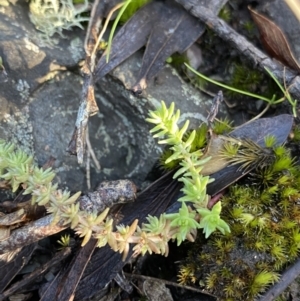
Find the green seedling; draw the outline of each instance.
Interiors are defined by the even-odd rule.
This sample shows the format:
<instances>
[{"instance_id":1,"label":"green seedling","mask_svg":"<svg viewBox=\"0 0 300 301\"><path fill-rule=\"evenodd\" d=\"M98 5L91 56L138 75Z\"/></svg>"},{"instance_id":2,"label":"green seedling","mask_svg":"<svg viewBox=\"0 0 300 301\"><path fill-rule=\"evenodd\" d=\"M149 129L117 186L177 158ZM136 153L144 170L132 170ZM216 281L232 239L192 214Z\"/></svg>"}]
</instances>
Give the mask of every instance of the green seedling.
<instances>
[{"instance_id":1,"label":"green seedling","mask_svg":"<svg viewBox=\"0 0 300 301\"><path fill-rule=\"evenodd\" d=\"M107 46L106 63L107 61L108 63L110 54L112 41L116 28L120 21L124 20L128 18L129 20L129 15L130 13L134 13L138 8L144 5L150 1L144 0L127 0L117 5L113 10L115 10L120 9L114 22L110 33L108 41ZM126 15L124 14L127 8L128 9L130 10Z\"/></svg>"},{"instance_id":2,"label":"green seedling","mask_svg":"<svg viewBox=\"0 0 300 301\"><path fill-rule=\"evenodd\" d=\"M293 115L295 117L297 117L296 108L297 104L297 100L292 98L287 88L282 86L274 75L269 69L265 67L265 69L271 77L276 83L282 92L283 92L284 96L284 97L279 100L278 102L280 102L284 100L286 98L290 103L292 107Z\"/></svg>"},{"instance_id":3,"label":"green seedling","mask_svg":"<svg viewBox=\"0 0 300 301\"><path fill-rule=\"evenodd\" d=\"M70 246L70 235L66 234L67 235L62 235L60 239L58 241L57 239L57 243L61 246L59 248L60 250L64 248L66 248Z\"/></svg>"},{"instance_id":4,"label":"green seedling","mask_svg":"<svg viewBox=\"0 0 300 301\"><path fill-rule=\"evenodd\" d=\"M117 26L121 18L121 17L128 6L133 0L128 0L118 5L118 8L120 8L120 10L112 26L112 28L109 37L107 45L106 63L107 62L109 61L109 57L111 50L111 46L113 37Z\"/></svg>"},{"instance_id":5,"label":"green seedling","mask_svg":"<svg viewBox=\"0 0 300 301\"><path fill-rule=\"evenodd\" d=\"M287 90L282 86L271 71L265 67L265 69L272 78L276 83L284 95L284 97L277 99L275 93L272 98L269 98L256 94L250 92L237 89L226 85L211 79L200 73L187 64L185 63L186 67L198 76L214 84L229 90L254 98L266 101L268 104L266 109L268 109L271 105L275 105L284 101L285 97L290 103L291 104L294 117L296 117L297 116L296 111L297 100L293 100L291 96Z\"/></svg>"}]
</instances>

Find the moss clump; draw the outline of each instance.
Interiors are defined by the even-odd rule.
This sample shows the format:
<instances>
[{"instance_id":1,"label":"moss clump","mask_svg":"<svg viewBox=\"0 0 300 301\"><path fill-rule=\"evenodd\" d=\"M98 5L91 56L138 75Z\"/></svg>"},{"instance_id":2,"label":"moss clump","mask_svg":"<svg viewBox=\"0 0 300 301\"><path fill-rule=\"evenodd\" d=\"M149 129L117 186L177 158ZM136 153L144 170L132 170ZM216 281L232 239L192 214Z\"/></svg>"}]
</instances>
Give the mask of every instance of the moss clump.
<instances>
[{"instance_id":1,"label":"moss clump","mask_svg":"<svg viewBox=\"0 0 300 301\"><path fill-rule=\"evenodd\" d=\"M246 30L246 31L250 37L253 37L255 32L255 27L256 29L254 22L253 22L249 20L249 21L244 22L242 25L243 29Z\"/></svg>"},{"instance_id":2,"label":"moss clump","mask_svg":"<svg viewBox=\"0 0 300 301\"><path fill-rule=\"evenodd\" d=\"M300 140L300 126L298 125L296 125L293 131L292 136L292 137L295 142L299 142Z\"/></svg>"},{"instance_id":3,"label":"moss clump","mask_svg":"<svg viewBox=\"0 0 300 301\"><path fill-rule=\"evenodd\" d=\"M179 273L179 279L182 283L197 282L202 284L209 292L214 294L221 300L252 300L261 293L271 284L278 281L280 271L288 264L298 258L300 249L300 206L299 202L300 196L300 169L295 164L287 148L283 146L273 147L275 159L271 165L258 168L250 175L249 182L232 186L226 196L222 198L222 212L221 216L230 226L231 232L224 236L217 233L212 234L209 240L205 241L202 237L198 237Z\"/></svg>"},{"instance_id":4,"label":"moss clump","mask_svg":"<svg viewBox=\"0 0 300 301\"><path fill-rule=\"evenodd\" d=\"M219 18L223 19L224 21L229 22L232 20L232 16L231 11L228 6L224 6L220 11L219 14Z\"/></svg>"},{"instance_id":5,"label":"moss clump","mask_svg":"<svg viewBox=\"0 0 300 301\"><path fill-rule=\"evenodd\" d=\"M233 69L230 81L229 81L228 85L232 87L243 91L256 92L258 88L259 87L260 87L264 79L264 75L260 72L256 70L254 70L244 65L237 63L233 64ZM244 99L244 96L233 91L227 89L226 94L229 97L239 98L243 97Z\"/></svg>"},{"instance_id":6,"label":"moss clump","mask_svg":"<svg viewBox=\"0 0 300 301\"><path fill-rule=\"evenodd\" d=\"M222 134L230 132L232 129L233 131L232 121L231 121L226 117L223 119L219 120L215 120L212 126L214 134Z\"/></svg>"}]
</instances>

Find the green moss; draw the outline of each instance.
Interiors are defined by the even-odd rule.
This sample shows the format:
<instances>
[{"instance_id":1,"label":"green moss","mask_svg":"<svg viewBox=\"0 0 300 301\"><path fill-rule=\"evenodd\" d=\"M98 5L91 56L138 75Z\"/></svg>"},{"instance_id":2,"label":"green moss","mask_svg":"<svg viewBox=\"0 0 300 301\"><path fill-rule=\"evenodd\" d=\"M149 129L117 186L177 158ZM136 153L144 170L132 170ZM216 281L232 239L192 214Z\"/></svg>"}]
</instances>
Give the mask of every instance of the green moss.
<instances>
[{"instance_id":1,"label":"green moss","mask_svg":"<svg viewBox=\"0 0 300 301\"><path fill-rule=\"evenodd\" d=\"M300 140L300 126L298 125L296 125L293 132L293 137L292 137L294 141L299 142Z\"/></svg>"},{"instance_id":2,"label":"green moss","mask_svg":"<svg viewBox=\"0 0 300 301\"><path fill-rule=\"evenodd\" d=\"M252 37L253 36L255 32L255 27L256 29L254 22L251 21L247 21L243 23L243 28L247 31L248 35Z\"/></svg>"},{"instance_id":3,"label":"green moss","mask_svg":"<svg viewBox=\"0 0 300 301\"><path fill-rule=\"evenodd\" d=\"M189 61L187 57L183 54L176 53L167 59L167 63L168 63L172 66L177 70L180 70L184 64L185 63L189 63Z\"/></svg>"},{"instance_id":4,"label":"green moss","mask_svg":"<svg viewBox=\"0 0 300 301\"><path fill-rule=\"evenodd\" d=\"M208 128L207 124L203 123L196 129L196 133L195 137L191 146L191 152L201 149L205 147L207 143L207 134ZM185 137L185 141L187 138L188 137Z\"/></svg>"},{"instance_id":5,"label":"green moss","mask_svg":"<svg viewBox=\"0 0 300 301\"><path fill-rule=\"evenodd\" d=\"M217 120L213 123L213 129L214 133L219 134L223 134L228 132L232 130L233 129L232 124L232 122L226 117L225 119Z\"/></svg>"},{"instance_id":6,"label":"green moss","mask_svg":"<svg viewBox=\"0 0 300 301\"><path fill-rule=\"evenodd\" d=\"M228 22L230 22L232 17L231 14L231 12L228 6L224 6L220 11L219 13L219 17L225 21Z\"/></svg>"},{"instance_id":7,"label":"green moss","mask_svg":"<svg viewBox=\"0 0 300 301\"><path fill-rule=\"evenodd\" d=\"M170 148L166 148L163 152L159 159L159 164L162 169L169 170L173 170L179 166L180 161L178 160L174 160L170 162L166 163L166 161L173 153L171 149Z\"/></svg>"},{"instance_id":8,"label":"green moss","mask_svg":"<svg viewBox=\"0 0 300 301\"><path fill-rule=\"evenodd\" d=\"M219 300L252 300L259 294L266 290L268 286L278 281L280 272L284 267L298 258L300 250L300 207L299 203L300 193L300 172L299 167L295 165L287 148L281 146L274 147L275 161L269 166L259 167L251 174L251 184L244 183L232 186L227 194L222 199L222 217L230 226L231 232L224 236L217 233L212 234L211 238L205 241L201 236L192 247L186 260L187 265L193 263L193 277L197 278L196 284L204 280L206 290L217 296ZM185 275L186 283L190 281L188 275Z\"/></svg>"},{"instance_id":9,"label":"green moss","mask_svg":"<svg viewBox=\"0 0 300 301\"><path fill-rule=\"evenodd\" d=\"M251 69L245 65L241 64L235 63L233 67L233 72L229 83L227 84L230 86L240 90L252 92L256 91L258 86L262 84L263 78L263 74L260 72L256 70ZM233 91L228 90L225 92L228 97L245 97Z\"/></svg>"},{"instance_id":10,"label":"green moss","mask_svg":"<svg viewBox=\"0 0 300 301\"><path fill-rule=\"evenodd\" d=\"M251 66L248 66L240 62L235 62L232 66L233 69L230 80L226 84L231 87L242 91L246 91L251 93L255 93L260 95L264 95L264 97L268 99L272 99L274 95L280 95L282 94L279 88L275 82L271 78L267 77L263 73L258 70L254 70ZM229 90L225 90L225 96L229 98L239 99L241 100L245 100L245 95Z\"/></svg>"}]
</instances>

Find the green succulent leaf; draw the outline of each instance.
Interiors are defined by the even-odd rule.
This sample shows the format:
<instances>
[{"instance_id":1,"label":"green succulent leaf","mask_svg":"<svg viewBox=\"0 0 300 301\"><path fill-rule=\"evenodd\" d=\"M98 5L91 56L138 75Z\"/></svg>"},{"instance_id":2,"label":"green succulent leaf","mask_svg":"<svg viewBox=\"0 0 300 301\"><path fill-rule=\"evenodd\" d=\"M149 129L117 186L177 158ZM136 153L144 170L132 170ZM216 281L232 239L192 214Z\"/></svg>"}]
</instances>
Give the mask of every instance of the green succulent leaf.
<instances>
[{"instance_id":1,"label":"green succulent leaf","mask_svg":"<svg viewBox=\"0 0 300 301\"><path fill-rule=\"evenodd\" d=\"M210 210L206 208L201 208L197 209L197 212L201 215L201 219L199 228L203 228L203 232L205 233L205 238L208 238L217 228L222 234L229 233L230 233L230 229L228 224L223 220L222 220L220 216L221 210L221 202L219 202Z\"/></svg>"},{"instance_id":2,"label":"green succulent leaf","mask_svg":"<svg viewBox=\"0 0 300 301\"><path fill-rule=\"evenodd\" d=\"M173 227L178 227L179 231L176 233L176 237L178 245L180 245L182 241L184 241L185 240L187 235L192 229L196 229L200 227L199 223L195 220L196 212L194 211L189 210L188 206L183 202L181 207L177 213L170 214L166 214L166 219L170 219L171 221L170 226Z\"/></svg>"},{"instance_id":3,"label":"green succulent leaf","mask_svg":"<svg viewBox=\"0 0 300 301\"><path fill-rule=\"evenodd\" d=\"M220 217L220 211L218 214L217 209L220 205L211 211L206 209L208 198L206 194L206 185L212 181L209 177L200 175L203 167L210 159L210 157L201 159L203 154L200 149L196 149L192 144L197 136L197 143L203 146L206 134L206 127L201 127L202 130L196 131L192 131L187 135L189 124L188 120L180 130L177 124L181 113L178 109L174 115L175 107L173 102L168 109L163 101L161 107L156 110L149 113L150 117L146 120L156 125L150 132L155 133L153 137L161 139L157 142L163 144L167 144L171 146L168 150L173 153L165 160L165 165L173 161L179 161L180 168L176 172L172 178L176 178L184 184L181 190L184 194L178 201L182 202L182 206L178 213L171 214L167 214L166 218L170 220L171 227L178 227L179 230L172 237L176 238L179 245L188 235L191 240L191 236L190 230L198 228L204 228L207 237L218 228L223 233L229 231L229 227ZM204 210L203 214L208 216L203 217L201 227L196 220L196 213L189 210L185 202L193 202L195 207ZM158 227L158 220L151 217L144 229L149 231L154 229L155 225Z\"/></svg>"},{"instance_id":4,"label":"green succulent leaf","mask_svg":"<svg viewBox=\"0 0 300 301\"><path fill-rule=\"evenodd\" d=\"M148 223L147 224L143 224L142 231L149 232L155 234L161 234L166 224L166 218L165 214L161 214L159 218L149 215L147 218Z\"/></svg>"}]
</instances>

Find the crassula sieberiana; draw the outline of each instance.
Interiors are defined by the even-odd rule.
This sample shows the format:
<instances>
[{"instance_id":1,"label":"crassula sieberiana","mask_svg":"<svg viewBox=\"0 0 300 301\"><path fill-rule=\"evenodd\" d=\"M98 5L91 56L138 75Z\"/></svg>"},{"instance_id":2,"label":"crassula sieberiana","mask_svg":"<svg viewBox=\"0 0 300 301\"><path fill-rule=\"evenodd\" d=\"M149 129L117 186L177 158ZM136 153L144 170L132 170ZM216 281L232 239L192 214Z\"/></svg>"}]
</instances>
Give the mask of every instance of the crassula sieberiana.
<instances>
[{"instance_id":1,"label":"crassula sieberiana","mask_svg":"<svg viewBox=\"0 0 300 301\"><path fill-rule=\"evenodd\" d=\"M224 233L229 233L229 226L220 218L221 204L217 203L212 210L207 209L208 199L206 192L206 186L210 181L208 176L201 175L201 170L209 158L201 159L202 154L199 150L191 151L191 146L195 136L195 130L187 136L185 135L188 127L188 120L181 130L177 124L180 114L179 110L174 115L174 103L168 109L163 102L161 108L150 113L148 121L156 125L151 132L157 133L153 136L161 139L159 143L167 144L171 146L172 155L166 161L179 160L180 167L174 176L184 184L182 189L184 196L179 199L182 205L178 212L170 214L163 214L159 217L148 216L147 222L139 227L137 219L130 225L118 225L114 231L114 220L108 215L109 209L107 208L98 215L97 211L89 212L80 209L80 205L77 200L80 195L80 191L71 197L69 192L57 189L57 185L52 183L55 173L50 169L44 170L34 165L32 157L19 150L14 151L14 145L0 141L0 177L8 181L15 192L21 184L24 189L24 194L32 194L32 203L46 206L49 213L53 214L55 223L59 221L65 225L69 225L79 236L83 237L83 246L92 236L98 240L98 248L108 244L112 249L122 253L125 260L131 244L133 245L134 255L143 254L147 252L168 255L168 241L175 238L179 244L186 239L194 241L198 229L202 229L207 237L217 229ZM193 207L185 203L192 203Z\"/></svg>"}]
</instances>

